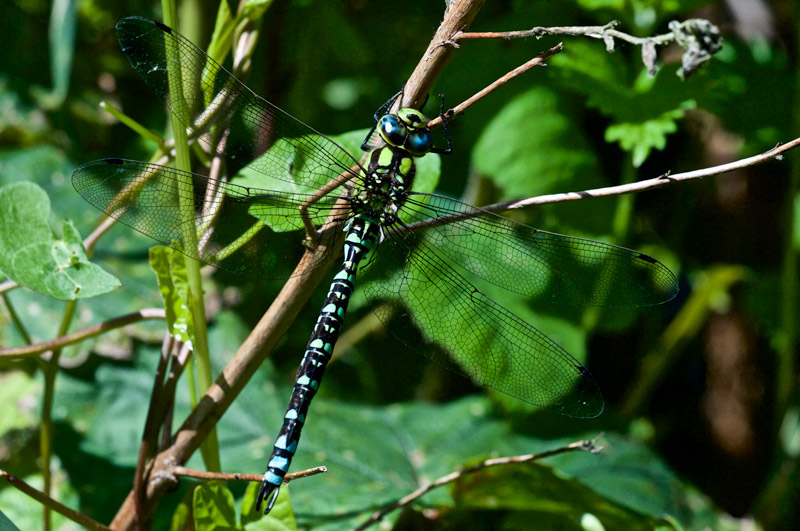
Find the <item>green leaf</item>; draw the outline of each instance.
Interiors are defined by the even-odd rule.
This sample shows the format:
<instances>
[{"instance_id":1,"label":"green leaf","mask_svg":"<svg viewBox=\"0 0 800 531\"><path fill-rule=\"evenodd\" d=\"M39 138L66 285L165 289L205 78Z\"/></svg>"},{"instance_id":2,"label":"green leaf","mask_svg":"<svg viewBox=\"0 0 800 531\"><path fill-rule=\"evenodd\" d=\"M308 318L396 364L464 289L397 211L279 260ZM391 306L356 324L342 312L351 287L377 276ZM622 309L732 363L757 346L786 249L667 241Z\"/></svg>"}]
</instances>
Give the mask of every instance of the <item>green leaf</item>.
<instances>
[{"instance_id":1,"label":"green leaf","mask_svg":"<svg viewBox=\"0 0 800 531\"><path fill-rule=\"evenodd\" d=\"M529 463L520 465L487 468L477 473L465 475L455 482L451 490L456 506L496 511L501 510L525 511L531 519L549 528L569 528L568 523L599 521L602 529L650 530L662 520L646 516L609 501L578 480L565 477L545 464Z\"/></svg>"},{"instance_id":2,"label":"green leaf","mask_svg":"<svg viewBox=\"0 0 800 531\"><path fill-rule=\"evenodd\" d=\"M70 75L72 70L75 45L75 36L77 21L76 13L78 2L74 0L56 0L53 4L50 21L49 32L50 55L51 59L50 68L53 85L52 95L55 101L50 104L60 105L66 96L69 86Z\"/></svg>"},{"instance_id":3,"label":"green leaf","mask_svg":"<svg viewBox=\"0 0 800 531\"><path fill-rule=\"evenodd\" d=\"M588 10L608 9L621 10L625 7L625 0L577 0L577 3L582 7Z\"/></svg>"},{"instance_id":4,"label":"green leaf","mask_svg":"<svg viewBox=\"0 0 800 531\"><path fill-rule=\"evenodd\" d=\"M65 220L63 226L63 239L56 239L49 228L50 202L44 190L32 183L18 182L0 188L0 268L9 278L22 285L61 300L72 300L91 297L106 293L121 286L118 280L88 260L80 237L71 221Z\"/></svg>"},{"instance_id":5,"label":"green leaf","mask_svg":"<svg viewBox=\"0 0 800 531\"><path fill-rule=\"evenodd\" d=\"M19 528L0 510L0 531L19 531Z\"/></svg>"},{"instance_id":6,"label":"green leaf","mask_svg":"<svg viewBox=\"0 0 800 531\"><path fill-rule=\"evenodd\" d=\"M502 199L508 199L533 196L551 192L557 189L570 189L574 183L581 182L582 186L592 186L600 184L596 177L598 173L595 156L574 122L561 104L560 97L556 91L542 87L537 87L511 100L485 128L473 150L472 157L477 170L491 178L502 190Z\"/></svg>"},{"instance_id":7,"label":"green leaf","mask_svg":"<svg viewBox=\"0 0 800 531\"><path fill-rule=\"evenodd\" d=\"M193 491L189 489L178 504L173 513L171 522L170 531L185 531L186 529L190 529L190 521L192 517L192 513L190 504L193 497Z\"/></svg>"},{"instance_id":8,"label":"green leaf","mask_svg":"<svg viewBox=\"0 0 800 531\"><path fill-rule=\"evenodd\" d=\"M301 153L294 150L294 146L283 139L278 139L272 148L276 154L287 154L276 162L274 153L269 157L263 156L257 160L260 167L278 165L286 169L282 172L279 168L269 173L280 174L291 169L292 175L301 176L311 171L318 172L317 163L312 161L313 168L309 169ZM271 178L259 171L254 170L250 165L240 171L231 181L237 185L290 193L308 193L315 192L305 187L297 186L287 181ZM432 193L439 181L441 166L441 158L435 154L429 154L424 157L415 159L416 165L416 175L413 187L415 192ZM369 129L363 129L329 137L358 160L362 152L360 147ZM263 214L263 208L259 207L251 210L251 214L261 220L270 228L279 233L285 225L285 211L276 210L275 215ZM333 171L328 171L329 180L333 180L339 175ZM341 192L333 191L329 193L335 196Z\"/></svg>"},{"instance_id":9,"label":"green leaf","mask_svg":"<svg viewBox=\"0 0 800 531\"><path fill-rule=\"evenodd\" d=\"M166 314L168 329L175 339L186 342L190 349L195 336L194 325L188 299L188 284L185 261L185 255L166 246L156 246L151 248L149 253L151 269L155 272L162 297Z\"/></svg>"},{"instance_id":10,"label":"green leaf","mask_svg":"<svg viewBox=\"0 0 800 531\"><path fill-rule=\"evenodd\" d=\"M267 515L255 510L256 497L260 488L260 483L253 482L248 485L242 501L242 508L241 523L246 531L294 531L298 529L292 508L289 493L289 489L284 486L281 490L278 498L271 512Z\"/></svg>"},{"instance_id":11,"label":"green leaf","mask_svg":"<svg viewBox=\"0 0 800 531\"><path fill-rule=\"evenodd\" d=\"M664 113L658 117L641 123L622 123L609 126L606 131L604 139L608 142L618 142L623 150L632 152L634 166L639 167L648 157L652 149L662 150L666 145L666 136L678 130L676 122L684 116L684 109L676 109Z\"/></svg>"},{"instance_id":12,"label":"green leaf","mask_svg":"<svg viewBox=\"0 0 800 531\"><path fill-rule=\"evenodd\" d=\"M195 486L193 497L193 515L195 529L220 531L237 529L235 508L233 495L222 481L207 481Z\"/></svg>"},{"instance_id":13,"label":"green leaf","mask_svg":"<svg viewBox=\"0 0 800 531\"><path fill-rule=\"evenodd\" d=\"M666 136L678 130L676 122L682 119L686 110L695 107L695 100L704 96L705 87L699 82L684 83L664 68L651 78L643 67L631 68L619 55L609 54L600 47L587 42L574 42L565 53L553 58L553 63L559 67L554 77L567 90L585 95L588 106L597 108L602 114L611 118L612 122L606 133L606 142L618 142L623 149L633 153L634 166L638 167L646 160L653 148L661 150L666 144Z\"/></svg>"}]
</instances>

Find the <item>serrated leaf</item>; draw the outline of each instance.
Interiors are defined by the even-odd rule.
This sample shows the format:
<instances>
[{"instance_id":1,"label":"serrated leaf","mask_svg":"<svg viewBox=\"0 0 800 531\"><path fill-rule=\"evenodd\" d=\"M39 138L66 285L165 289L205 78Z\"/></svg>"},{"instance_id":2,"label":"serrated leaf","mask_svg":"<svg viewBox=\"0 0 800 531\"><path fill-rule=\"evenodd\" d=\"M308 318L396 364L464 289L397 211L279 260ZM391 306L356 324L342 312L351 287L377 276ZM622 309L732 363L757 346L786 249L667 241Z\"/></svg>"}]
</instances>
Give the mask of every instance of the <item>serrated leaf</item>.
<instances>
[{"instance_id":1,"label":"serrated leaf","mask_svg":"<svg viewBox=\"0 0 800 531\"><path fill-rule=\"evenodd\" d=\"M190 349L194 339L194 327L192 315L187 299L189 294L185 260L185 255L166 246L156 246L150 249L149 254L151 268L156 274L159 288L164 304L168 328L175 339L186 343Z\"/></svg>"},{"instance_id":2,"label":"serrated leaf","mask_svg":"<svg viewBox=\"0 0 800 531\"><path fill-rule=\"evenodd\" d=\"M88 260L79 235L71 221L65 220L63 224L63 239L55 239L49 226L50 212L50 201L43 189L33 183L18 182L0 188L0 269L12 280L46 295L63 300L72 300L97 296L117 288L121 284L116 278Z\"/></svg>"},{"instance_id":3,"label":"serrated leaf","mask_svg":"<svg viewBox=\"0 0 800 531\"><path fill-rule=\"evenodd\" d=\"M684 115L684 109L675 109L666 112L656 118L639 123L622 123L609 126L605 134L605 140L610 143L617 142L624 151L631 152L634 167L640 167L653 149L661 150L666 146L667 135L677 131L677 123Z\"/></svg>"},{"instance_id":4,"label":"serrated leaf","mask_svg":"<svg viewBox=\"0 0 800 531\"><path fill-rule=\"evenodd\" d=\"M193 493L193 516L195 529L220 531L237 529L235 508L233 495L222 481L207 481L196 486Z\"/></svg>"}]
</instances>

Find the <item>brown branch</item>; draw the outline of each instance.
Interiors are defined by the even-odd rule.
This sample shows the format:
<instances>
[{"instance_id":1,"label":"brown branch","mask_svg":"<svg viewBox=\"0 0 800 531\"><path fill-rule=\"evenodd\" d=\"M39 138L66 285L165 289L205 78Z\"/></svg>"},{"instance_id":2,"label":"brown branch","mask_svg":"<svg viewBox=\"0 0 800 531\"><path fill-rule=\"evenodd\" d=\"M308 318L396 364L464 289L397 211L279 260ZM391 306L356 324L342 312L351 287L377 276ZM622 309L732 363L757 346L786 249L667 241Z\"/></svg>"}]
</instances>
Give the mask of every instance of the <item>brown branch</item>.
<instances>
[{"instance_id":1,"label":"brown branch","mask_svg":"<svg viewBox=\"0 0 800 531\"><path fill-rule=\"evenodd\" d=\"M87 529L101 531L110 531L111 528L104 525L64 505L31 486L24 481L10 474L3 470L0 470L0 478L6 479L8 483L33 499L45 506Z\"/></svg>"},{"instance_id":2,"label":"brown branch","mask_svg":"<svg viewBox=\"0 0 800 531\"><path fill-rule=\"evenodd\" d=\"M554 55L563 50L563 44L560 43L501 77L480 91L456 106L448 110L444 115L448 120L461 113L467 108L476 102L520 75L537 66L546 66L545 61ZM428 122L428 127L433 128L441 125L442 120L440 116Z\"/></svg>"},{"instance_id":3,"label":"brown branch","mask_svg":"<svg viewBox=\"0 0 800 531\"><path fill-rule=\"evenodd\" d=\"M401 107L420 108L425 101L435 82L440 76L450 57L457 46L453 38L469 26L486 0L455 0L449 7L442 22L436 32L417 66L410 76L403 89L402 101L396 102L396 106Z\"/></svg>"},{"instance_id":4,"label":"brown branch","mask_svg":"<svg viewBox=\"0 0 800 531\"><path fill-rule=\"evenodd\" d=\"M391 512L407 505L438 487L451 483L467 475L475 473L489 467L508 465L530 462L560 454L575 451L588 451L594 454L599 453L603 448L595 444L595 440L581 440L556 449L536 454L530 454L518 456L488 459L470 467L456 471L441 477L426 485L420 487L411 493L381 510L376 512L365 522L355 529L359 531L363 530L378 522Z\"/></svg>"},{"instance_id":5,"label":"brown branch","mask_svg":"<svg viewBox=\"0 0 800 531\"><path fill-rule=\"evenodd\" d=\"M140 321L154 319L165 319L165 310L157 308L150 308L112 319L60 337L52 340L33 344L21 347L0 348L0 358L7 357L27 357L39 355L47 351L70 345L101 334L109 330L126 326Z\"/></svg>"},{"instance_id":6,"label":"brown branch","mask_svg":"<svg viewBox=\"0 0 800 531\"><path fill-rule=\"evenodd\" d=\"M208 480L238 481L255 482L260 482L264 479L264 474L240 473L233 473L213 472L190 469L180 466L174 468L172 472L176 476L187 477ZM308 477L327 472L326 466L322 466L287 474L282 482L287 483L293 480Z\"/></svg>"}]
</instances>

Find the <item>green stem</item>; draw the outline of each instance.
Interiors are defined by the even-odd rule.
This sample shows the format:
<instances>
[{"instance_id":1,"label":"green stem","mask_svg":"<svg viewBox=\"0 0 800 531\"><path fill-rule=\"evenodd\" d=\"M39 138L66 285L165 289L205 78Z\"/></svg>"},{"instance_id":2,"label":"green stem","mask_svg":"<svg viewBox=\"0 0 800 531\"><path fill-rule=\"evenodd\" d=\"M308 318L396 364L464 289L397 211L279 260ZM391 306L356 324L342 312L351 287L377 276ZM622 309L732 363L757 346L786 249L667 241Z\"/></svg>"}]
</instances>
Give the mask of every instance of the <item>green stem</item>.
<instances>
[{"instance_id":1,"label":"green stem","mask_svg":"<svg viewBox=\"0 0 800 531\"><path fill-rule=\"evenodd\" d=\"M100 107L143 138L155 143L162 152L166 151L163 138L151 131L147 128L112 105L104 101L100 103Z\"/></svg>"},{"instance_id":2,"label":"green stem","mask_svg":"<svg viewBox=\"0 0 800 531\"><path fill-rule=\"evenodd\" d=\"M25 328L6 293L4 292L0 294L7 309L9 316L26 344L29 345L32 343L30 336Z\"/></svg>"},{"instance_id":3,"label":"green stem","mask_svg":"<svg viewBox=\"0 0 800 531\"><path fill-rule=\"evenodd\" d=\"M50 466L52 455L53 432L52 419L52 407L54 402L55 380L58 370L58 366L61 349L53 349L51 359L44 364L44 391L40 435L41 472L43 479L43 492L46 496L51 497L51 482ZM73 300L67 302L62 320L58 331L57 338L66 334L73 316L77 301ZM51 530L51 509L46 504L43 508L43 529L47 531Z\"/></svg>"},{"instance_id":4,"label":"green stem","mask_svg":"<svg viewBox=\"0 0 800 531\"><path fill-rule=\"evenodd\" d=\"M209 353L200 267L200 263L187 257L186 263L189 297L187 304L191 310L195 333L192 344L195 361L198 393L202 395L210 388L213 383ZM197 242L194 197L191 180L187 177L179 186L186 192L180 194L180 207L182 215L184 231L184 244L190 248L197 247ZM188 139L184 125L172 113L172 126L175 140L176 160L176 168L187 172L191 170L189 155ZM211 430L201 447L201 452L207 469L211 471L221 471L217 439L215 430ZM164 0L162 4L163 15L165 24L171 27L178 27L174 0ZM174 94L181 94L183 84L179 67L168 69L170 90ZM176 56L170 59L171 64L179 65L180 62ZM171 54L176 52L168 48L166 53ZM193 373L187 372L189 379Z\"/></svg>"}]
</instances>

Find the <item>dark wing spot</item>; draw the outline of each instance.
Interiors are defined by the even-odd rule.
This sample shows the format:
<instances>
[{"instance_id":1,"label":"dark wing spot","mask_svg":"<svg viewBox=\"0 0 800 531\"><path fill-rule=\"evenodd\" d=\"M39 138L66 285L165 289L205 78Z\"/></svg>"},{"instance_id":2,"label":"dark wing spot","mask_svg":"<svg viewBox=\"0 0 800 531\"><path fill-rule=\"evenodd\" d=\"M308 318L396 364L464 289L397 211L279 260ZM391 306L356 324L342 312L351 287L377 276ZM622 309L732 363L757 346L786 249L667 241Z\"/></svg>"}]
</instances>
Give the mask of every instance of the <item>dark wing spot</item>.
<instances>
[{"instance_id":1,"label":"dark wing spot","mask_svg":"<svg viewBox=\"0 0 800 531\"><path fill-rule=\"evenodd\" d=\"M168 34L172 34L172 29L164 24L157 21L154 21L157 28L164 32Z\"/></svg>"},{"instance_id":2,"label":"dark wing spot","mask_svg":"<svg viewBox=\"0 0 800 531\"><path fill-rule=\"evenodd\" d=\"M640 253L637 258L650 263L657 263L657 260L645 254L641 253Z\"/></svg>"}]
</instances>

